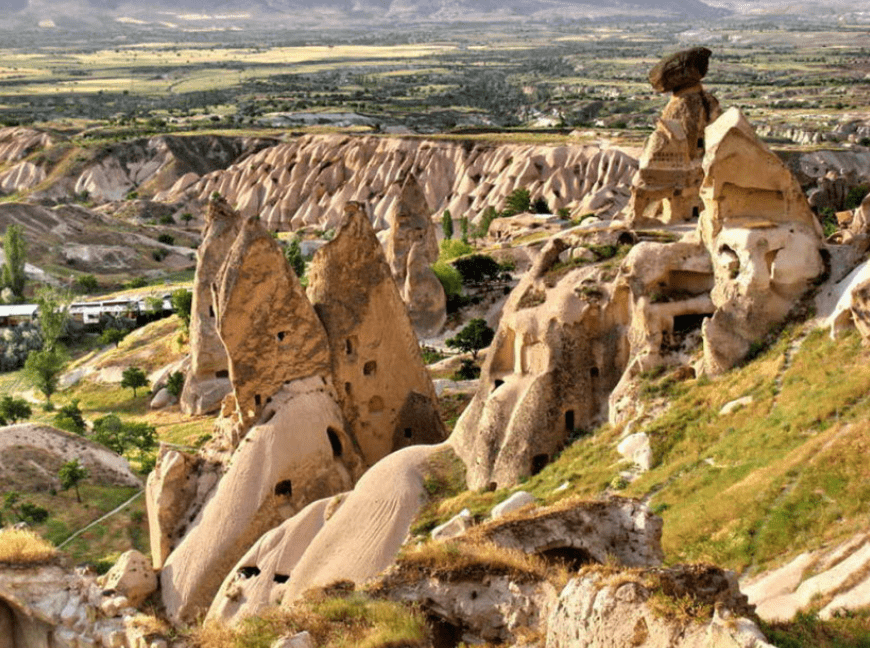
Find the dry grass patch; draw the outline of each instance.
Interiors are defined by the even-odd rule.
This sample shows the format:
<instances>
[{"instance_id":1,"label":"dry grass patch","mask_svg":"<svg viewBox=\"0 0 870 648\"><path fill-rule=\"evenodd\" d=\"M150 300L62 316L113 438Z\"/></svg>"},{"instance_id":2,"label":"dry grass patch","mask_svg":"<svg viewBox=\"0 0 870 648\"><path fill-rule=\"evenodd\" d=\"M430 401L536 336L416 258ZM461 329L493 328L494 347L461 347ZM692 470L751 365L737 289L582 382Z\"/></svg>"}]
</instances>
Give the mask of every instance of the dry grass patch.
<instances>
[{"instance_id":1,"label":"dry grass patch","mask_svg":"<svg viewBox=\"0 0 870 648\"><path fill-rule=\"evenodd\" d=\"M0 563L8 563L22 565L44 564L53 561L57 556L57 552L54 546L38 534L30 530L4 529L0 533Z\"/></svg>"},{"instance_id":2,"label":"dry grass patch","mask_svg":"<svg viewBox=\"0 0 870 648\"><path fill-rule=\"evenodd\" d=\"M374 598L366 593L350 591L346 588L332 588L309 592L304 599L287 608L272 608L257 616L246 619L237 625L231 627L219 622L206 622L203 627L192 632L189 637L192 648L268 648L277 638L305 631L310 632L316 646L328 646L332 648L388 648L400 646L407 648L423 648L429 645L427 628L423 616L417 609L397 603Z\"/></svg>"}]
</instances>

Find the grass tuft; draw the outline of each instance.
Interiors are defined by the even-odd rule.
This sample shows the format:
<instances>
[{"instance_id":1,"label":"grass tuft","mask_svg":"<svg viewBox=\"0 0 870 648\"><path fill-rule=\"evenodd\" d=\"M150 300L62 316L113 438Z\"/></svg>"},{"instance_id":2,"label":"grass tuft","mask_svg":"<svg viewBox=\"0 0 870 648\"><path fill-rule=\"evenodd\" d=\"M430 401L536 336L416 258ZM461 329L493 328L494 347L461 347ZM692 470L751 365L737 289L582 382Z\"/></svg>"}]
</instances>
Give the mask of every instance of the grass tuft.
<instances>
[{"instance_id":1,"label":"grass tuft","mask_svg":"<svg viewBox=\"0 0 870 648\"><path fill-rule=\"evenodd\" d=\"M43 564L53 561L57 556L57 552L54 546L35 532L26 529L22 530L8 528L0 531L0 562L21 565L30 565Z\"/></svg>"}]
</instances>

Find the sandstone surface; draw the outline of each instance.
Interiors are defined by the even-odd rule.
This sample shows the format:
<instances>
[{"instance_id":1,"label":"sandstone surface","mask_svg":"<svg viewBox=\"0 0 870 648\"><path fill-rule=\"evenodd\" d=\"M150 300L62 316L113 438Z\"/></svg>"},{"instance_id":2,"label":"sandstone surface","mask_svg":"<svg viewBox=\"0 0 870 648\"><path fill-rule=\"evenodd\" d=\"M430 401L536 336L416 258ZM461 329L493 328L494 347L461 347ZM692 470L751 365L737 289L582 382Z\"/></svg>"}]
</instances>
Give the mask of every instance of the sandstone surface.
<instances>
[{"instance_id":1,"label":"sandstone surface","mask_svg":"<svg viewBox=\"0 0 870 648\"><path fill-rule=\"evenodd\" d=\"M382 249L362 207L354 202L348 206L334 239L316 253L310 265L308 295L325 330L329 343L332 374L349 432L362 454L366 465L371 465L394 450L413 444L441 442L446 435L437 410L437 401L430 377L423 364L414 330ZM425 232L428 222L425 218L418 224Z\"/></svg>"},{"instance_id":2,"label":"sandstone surface","mask_svg":"<svg viewBox=\"0 0 870 648\"><path fill-rule=\"evenodd\" d=\"M127 598L131 607L137 607L142 604L147 597L157 589L157 576L149 559L136 550L129 550L121 555L116 563L101 580L100 584L107 590L114 590Z\"/></svg>"},{"instance_id":3,"label":"sandstone surface","mask_svg":"<svg viewBox=\"0 0 870 648\"><path fill-rule=\"evenodd\" d=\"M190 324L190 367L186 375L180 402L183 411L188 414L198 415L215 411L223 398L232 388L226 351L218 333L216 323L216 310L211 288L242 226L241 217L229 207L225 200L218 198L210 201L205 218L206 223L202 241L197 252L197 264L193 290Z\"/></svg>"}]
</instances>

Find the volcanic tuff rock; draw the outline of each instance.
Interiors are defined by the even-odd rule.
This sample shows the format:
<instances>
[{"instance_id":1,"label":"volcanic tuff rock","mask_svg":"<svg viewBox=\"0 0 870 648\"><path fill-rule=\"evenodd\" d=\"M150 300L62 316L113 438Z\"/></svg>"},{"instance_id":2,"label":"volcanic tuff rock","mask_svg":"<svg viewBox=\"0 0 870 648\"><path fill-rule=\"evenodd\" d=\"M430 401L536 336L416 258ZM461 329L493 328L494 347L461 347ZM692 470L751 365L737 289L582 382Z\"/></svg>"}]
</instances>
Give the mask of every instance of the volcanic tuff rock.
<instances>
[{"instance_id":1,"label":"volcanic tuff rock","mask_svg":"<svg viewBox=\"0 0 870 648\"><path fill-rule=\"evenodd\" d=\"M270 230L296 230L308 224L325 230L336 226L348 200L370 204L373 227L379 231L389 228L387 217L401 193L401 181L413 172L433 214L440 214L447 208L454 214L467 214L472 221L489 206L501 210L507 195L520 186L530 189L533 199L542 196L553 211L563 207L576 214L583 213L583 203L594 202L599 212L616 213L629 197L622 189L636 169L636 161L622 151L591 146L554 146L505 145L333 135L310 135L266 149L223 171L215 171L187 189L165 194L162 199L174 201L194 197L204 202L217 190L246 216L258 214Z\"/></svg>"},{"instance_id":2,"label":"volcanic tuff rock","mask_svg":"<svg viewBox=\"0 0 870 648\"><path fill-rule=\"evenodd\" d=\"M648 648L772 648L751 619L752 612L740 590L733 575L714 567L698 565L638 571L622 571L588 570L569 582L560 595L558 602L547 621L546 648L620 648L628 646ZM689 601L693 616L667 615L668 599Z\"/></svg>"},{"instance_id":3,"label":"volcanic tuff rock","mask_svg":"<svg viewBox=\"0 0 870 648\"><path fill-rule=\"evenodd\" d=\"M701 160L704 154L704 128L721 114L718 101L704 90L700 82L706 73L710 49L696 48L672 55L654 67L649 76L654 88L660 92L673 91L673 95L656 124L656 130L647 140L632 186L632 195L628 210L628 220L634 227L657 222L672 223L686 221L697 217L701 208L698 193L703 175Z\"/></svg>"},{"instance_id":4,"label":"volcanic tuff rock","mask_svg":"<svg viewBox=\"0 0 870 648\"><path fill-rule=\"evenodd\" d=\"M308 295L325 330L329 343L332 376L338 389L338 397L354 443L361 451L367 466L399 448L417 443L437 443L445 438L444 428L437 412L435 392L423 362L407 310L392 277L382 249L365 213L359 204L350 202L334 239L315 253L310 266ZM417 224L425 233L429 221L425 218ZM394 259L401 255L394 251Z\"/></svg>"},{"instance_id":5,"label":"volcanic tuff rock","mask_svg":"<svg viewBox=\"0 0 870 648\"><path fill-rule=\"evenodd\" d=\"M157 589L157 577L148 558L136 550L129 550L121 555L116 563L100 581L101 586L109 590L114 590L127 598L131 606L138 607L153 592Z\"/></svg>"},{"instance_id":6,"label":"volcanic tuff rock","mask_svg":"<svg viewBox=\"0 0 870 648\"><path fill-rule=\"evenodd\" d=\"M386 244L386 256L403 298L409 309L409 314L415 329L422 337L438 334L446 319L446 298L442 287L430 266L438 259L439 249L435 231L431 218L432 213L415 175L409 174L402 183L401 192L388 213L389 233Z\"/></svg>"},{"instance_id":7,"label":"volcanic tuff rock","mask_svg":"<svg viewBox=\"0 0 870 648\"><path fill-rule=\"evenodd\" d=\"M810 285L825 270L821 254L821 228L796 180L780 160L759 141L739 110L732 108L706 130L707 150L704 159L705 178L701 193L706 207L699 222L699 233L713 260L715 287L710 294L717 311L703 323L705 369L712 374L727 370L746 355L752 342L766 334L770 327L782 320Z\"/></svg>"},{"instance_id":8,"label":"volcanic tuff rock","mask_svg":"<svg viewBox=\"0 0 870 648\"><path fill-rule=\"evenodd\" d=\"M242 423L248 424L257 418L270 399L281 387L297 379L313 376L328 377L330 370L329 344L323 327L306 296L304 290L277 243L258 220L246 219L227 256L213 287L217 329L227 354L236 407Z\"/></svg>"},{"instance_id":9,"label":"volcanic tuff rock","mask_svg":"<svg viewBox=\"0 0 870 648\"><path fill-rule=\"evenodd\" d=\"M181 407L186 414L198 415L215 411L223 398L232 388L229 378L228 358L216 327L216 312L211 288L242 226L241 218L221 197L210 201L205 217L206 223L202 241L197 252L197 262L190 322L190 341L191 365L187 374L181 398Z\"/></svg>"},{"instance_id":10,"label":"volcanic tuff rock","mask_svg":"<svg viewBox=\"0 0 870 648\"><path fill-rule=\"evenodd\" d=\"M503 487L542 469L575 429L587 429L606 415L607 397L618 382L628 359L627 329L629 322L628 288L613 285L607 269L595 266L556 265L571 247L568 237L551 239L536 263L511 294L482 369L479 389L457 423L449 441L468 466L467 481L470 488ZM595 243L617 243L617 232L578 234L572 242L577 249Z\"/></svg>"}]
</instances>

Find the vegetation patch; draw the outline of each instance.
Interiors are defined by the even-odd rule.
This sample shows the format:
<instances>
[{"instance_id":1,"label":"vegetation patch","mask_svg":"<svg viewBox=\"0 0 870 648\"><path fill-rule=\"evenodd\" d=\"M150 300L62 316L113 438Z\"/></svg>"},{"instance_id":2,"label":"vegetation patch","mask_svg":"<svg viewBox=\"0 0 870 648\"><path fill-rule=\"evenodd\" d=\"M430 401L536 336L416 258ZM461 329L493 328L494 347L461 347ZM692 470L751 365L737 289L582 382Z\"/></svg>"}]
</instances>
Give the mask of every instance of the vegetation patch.
<instances>
[{"instance_id":1,"label":"vegetation patch","mask_svg":"<svg viewBox=\"0 0 870 648\"><path fill-rule=\"evenodd\" d=\"M57 551L52 544L33 531L24 529L7 529L0 530L0 563L7 563L19 565L28 565L43 564L53 561L57 556Z\"/></svg>"}]
</instances>

